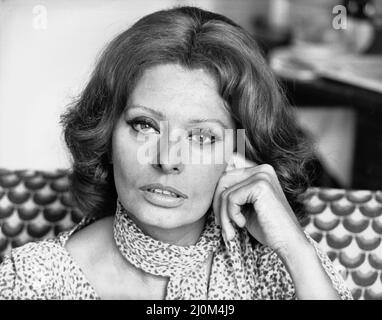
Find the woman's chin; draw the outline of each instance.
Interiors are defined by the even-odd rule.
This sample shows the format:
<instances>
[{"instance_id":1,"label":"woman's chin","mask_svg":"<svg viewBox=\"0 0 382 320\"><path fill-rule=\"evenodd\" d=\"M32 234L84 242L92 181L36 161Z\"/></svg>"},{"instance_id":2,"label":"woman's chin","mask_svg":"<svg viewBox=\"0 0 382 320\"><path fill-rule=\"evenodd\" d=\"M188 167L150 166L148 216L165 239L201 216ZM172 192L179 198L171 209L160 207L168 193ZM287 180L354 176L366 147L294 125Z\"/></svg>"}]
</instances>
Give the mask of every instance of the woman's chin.
<instances>
[{"instance_id":1,"label":"woman's chin","mask_svg":"<svg viewBox=\"0 0 382 320\"><path fill-rule=\"evenodd\" d=\"M134 219L137 225L142 227L142 228L146 227L159 229L163 229L167 230L179 228L188 224L184 219L185 214L178 210L170 210L162 208L148 208L146 207L141 209L141 213L136 214Z\"/></svg>"}]
</instances>

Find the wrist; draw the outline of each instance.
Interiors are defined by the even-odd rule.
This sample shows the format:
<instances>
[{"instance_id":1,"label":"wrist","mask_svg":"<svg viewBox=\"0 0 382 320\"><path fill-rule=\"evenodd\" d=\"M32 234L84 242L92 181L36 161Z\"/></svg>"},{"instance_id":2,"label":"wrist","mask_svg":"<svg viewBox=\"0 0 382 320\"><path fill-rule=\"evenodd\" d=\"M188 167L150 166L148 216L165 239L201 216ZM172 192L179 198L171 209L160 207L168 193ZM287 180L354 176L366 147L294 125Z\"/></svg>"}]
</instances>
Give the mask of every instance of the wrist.
<instances>
[{"instance_id":1,"label":"wrist","mask_svg":"<svg viewBox=\"0 0 382 320\"><path fill-rule=\"evenodd\" d=\"M314 257L315 253L315 249L310 243L302 231L297 237L290 238L281 245L275 250L277 254L289 270L290 268L294 270L296 266L303 264L309 261Z\"/></svg>"}]
</instances>

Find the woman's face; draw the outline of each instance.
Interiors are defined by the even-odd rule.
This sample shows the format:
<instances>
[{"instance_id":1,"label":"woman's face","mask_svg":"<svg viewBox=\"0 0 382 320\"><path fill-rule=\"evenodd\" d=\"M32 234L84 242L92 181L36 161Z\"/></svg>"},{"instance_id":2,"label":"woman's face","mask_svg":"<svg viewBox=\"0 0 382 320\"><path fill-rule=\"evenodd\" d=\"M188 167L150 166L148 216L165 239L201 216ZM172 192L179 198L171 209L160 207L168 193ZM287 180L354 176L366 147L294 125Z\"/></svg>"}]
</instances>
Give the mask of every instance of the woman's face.
<instances>
[{"instance_id":1,"label":"woman's face","mask_svg":"<svg viewBox=\"0 0 382 320\"><path fill-rule=\"evenodd\" d=\"M206 164L199 159L206 159L214 152L223 152L223 149L232 150L233 141L224 137L224 129L234 129L234 123L229 113L224 106L224 102L218 93L216 81L202 69L189 70L175 64L167 64L153 67L145 71L131 94L127 107L118 121L113 133L112 148L112 158L115 182L118 196L123 205L142 229L149 228L169 229L191 227L201 222L211 204L217 183L226 166L225 160ZM188 150L189 161L179 160L179 154ZM169 186L172 193L160 193ZM146 150L146 158L142 158L142 153Z\"/></svg>"}]
</instances>

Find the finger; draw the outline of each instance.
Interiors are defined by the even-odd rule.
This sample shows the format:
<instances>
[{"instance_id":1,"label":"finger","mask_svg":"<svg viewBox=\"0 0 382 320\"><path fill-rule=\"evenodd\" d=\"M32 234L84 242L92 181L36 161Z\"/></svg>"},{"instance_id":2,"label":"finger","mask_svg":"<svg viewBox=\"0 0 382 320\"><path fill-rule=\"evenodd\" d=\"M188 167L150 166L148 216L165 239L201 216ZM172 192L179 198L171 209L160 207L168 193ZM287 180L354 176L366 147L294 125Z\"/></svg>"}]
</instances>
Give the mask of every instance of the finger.
<instances>
[{"instance_id":1,"label":"finger","mask_svg":"<svg viewBox=\"0 0 382 320\"><path fill-rule=\"evenodd\" d=\"M279 180L276 172L272 166L268 164L263 164L255 167L243 169L243 170L247 171L242 175L255 175L260 179L264 180L270 183L281 198L284 198L284 201L286 201L285 195ZM235 179L235 175L237 176L240 174L233 171L230 174L233 176L227 179L231 179L231 181Z\"/></svg>"},{"instance_id":2,"label":"finger","mask_svg":"<svg viewBox=\"0 0 382 320\"><path fill-rule=\"evenodd\" d=\"M245 227L247 220L247 218L246 218L241 210L242 209L240 205L236 205L233 200L229 201L228 200L227 209L228 215L231 220L239 227L241 228Z\"/></svg>"},{"instance_id":3,"label":"finger","mask_svg":"<svg viewBox=\"0 0 382 320\"><path fill-rule=\"evenodd\" d=\"M227 208L229 218L231 219L241 228L245 226L247 221L247 218L242 210L244 205L249 203L253 205L256 200L254 193L254 189L256 185L252 182L248 182L242 185L234 190L231 191L228 197Z\"/></svg>"},{"instance_id":4,"label":"finger","mask_svg":"<svg viewBox=\"0 0 382 320\"><path fill-rule=\"evenodd\" d=\"M255 166L244 168L233 169L223 174L220 179L215 190L215 196L213 200L213 208L215 216L215 220L217 224L221 225L220 216L221 209L220 208L220 197L221 193L234 185L243 181L255 175L260 179L262 178L272 184L276 184L279 192L283 192L281 186L280 186L274 169L271 165L267 164L257 165L253 162L252 162ZM249 163L249 159L245 161Z\"/></svg>"},{"instance_id":5,"label":"finger","mask_svg":"<svg viewBox=\"0 0 382 320\"><path fill-rule=\"evenodd\" d=\"M217 186L214 193L213 204L213 211L215 219L215 223L218 225L221 225L220 216L220 212L221 196L221 192L219 188L218 190L218 186Z\"/></svg>"},{"instance_id":6,"label":"finger","mask_svg":"<svg viewBox=\"0 0 382 320\"><path fill-rule=\"evenodd\" d=\"M228 217L240 227L243 228L246 224L249 213L253 211L253 206L255 200L253 193L251 193L252 189L260 179L255 175L230 188L229 190L229 194L227 198L227 207ZM249 210L243 206L248 205L246 204L251 205L252 210Z\"/></svg>"},{"instance_id":7,"label":"finger","mask_svg":"<svg viewBox=\"0 0 382 320\"><path fill-rule=\"evenodd\" d=\"M229 241L233 239L235 235L235 230L231 223L228 215L227 206L227 198L229 193L226 189L221 195L220 214L220 221L222 229L224 240Z\"/></svg>"},{"instance_id":8,"label":"finger","mask_svg":"<svg viewBox=\"0 0 382 320\"><path fill-rule=\"evenodd\" d=\"M263 178L274 185L279 193L283 193L283 191L278 178L277 174L275 170L271 165L267 164L262 164L253 169L253 174L263 174Z\"/></svg>"},{"instance_id":9,"label":"finger","mask_svg":"<svg viewBox=\"0 0 382 320\"><path fill-rule=\"evenodd\" d=\"M229 199L227 205L227 210L229 218L239 227L242 228L246 225L246 218L242 212L242 208L241 206L236 204L234 198L229 197Z\"/></svg>"},{"instance_id":10,"label":"finger","mask_svg":"<svg viewBox=\"0 0 382 320\"><path fill-rule=\"evenodd\" d=\"M226 190L227 196L227 210L228 218L234 222L240 227L245 227L249 214L253 214L256 202L261 192L266 188L269 190L272 189L271 183L268 177L266 178L261 174L256 174L245 180L233 186ZM244 206L248 204L248 210L250 207L250 210L244 211Z\"/></svg>"},{"instance_id":11,"label":"finger","mask_svg":"<svg viewBox=\"0 0 382 320\"><path fill-rule=\"evenodd\" d=\"M251 185L256 181L256 176L252 176L228 188L222 193L221 202L220 218L221 220L222 228L225 232L226 238L229 241L233 239L235 234L235 230L232 225L233 221L237 226L243 228L246 224L246 218L241 211L241 206L235 204L235 199L232 195L239 189L244 186ZM244 204L248 202L243 202Z\"/></svg>"},{"instance_id":12,"label":"finger","mask_svg":"<svg viewBox=\"0 0 382 320\"><path fill-rule=\"evenodd\" d=\"M242 169L234 169L229 173L227 172L222 175L215 189L213 203L213 209L215 216L215 220L217 224L221 225L220 218L220 207L221 195L225 190L234 185L250 177L253 173L250 168L246 169L240 168Z\"/></svg>"}]
</instances>

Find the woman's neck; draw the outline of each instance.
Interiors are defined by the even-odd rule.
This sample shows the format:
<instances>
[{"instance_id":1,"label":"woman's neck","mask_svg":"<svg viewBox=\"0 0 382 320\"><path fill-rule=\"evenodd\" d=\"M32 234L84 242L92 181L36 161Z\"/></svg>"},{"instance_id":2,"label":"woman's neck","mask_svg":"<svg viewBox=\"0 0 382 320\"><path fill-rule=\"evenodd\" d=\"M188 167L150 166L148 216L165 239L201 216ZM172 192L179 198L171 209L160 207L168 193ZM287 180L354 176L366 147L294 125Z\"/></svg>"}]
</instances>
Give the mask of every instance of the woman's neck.
<instances>
[{"instance_id":1,"label":"woman's neck","mask_svg":"<svg viewBox=\"0 0 382 320\"><path fill-rule=\"evenodd\" d=\"M145 234L157 240L162 242L180 246L187 246L196 244L199 239L201 235L205 225L206 217L204 216L198 220L191 224L190 224L176 228L169 229L165 229L150 225L143 224L132 217L132 219L141 230Z\"/></svg>"}]
</instances>

